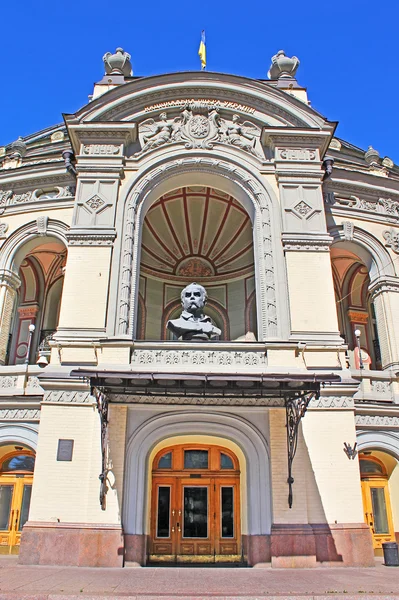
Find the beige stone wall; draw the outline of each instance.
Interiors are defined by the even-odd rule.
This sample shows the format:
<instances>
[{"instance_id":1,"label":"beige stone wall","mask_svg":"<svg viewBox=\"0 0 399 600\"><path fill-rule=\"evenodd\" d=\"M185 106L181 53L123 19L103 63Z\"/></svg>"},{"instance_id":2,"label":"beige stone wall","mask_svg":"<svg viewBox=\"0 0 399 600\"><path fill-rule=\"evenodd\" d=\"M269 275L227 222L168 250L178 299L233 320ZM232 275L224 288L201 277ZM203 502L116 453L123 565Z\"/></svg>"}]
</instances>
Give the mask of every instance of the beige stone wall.
<instances>
[{"instance_id":1,"label":"beige stone wall","mask_svg":"<svg viewBox=\"0 0 399 600\"><path fill-rule=\"evenodd\" d=\"M104 328L106 320L111 251L111 247L70 246L69 250L60 315L59 327L72 328Z\"/></svg>"},{"instance_id":2,"label":"beige stone wall","mask_svg":"<svg viewBox=\"0 0 399 600\"><path fill-rule=\"evenodd\" d=\"M289 293L289 301L292 331L329 332L338 332L338 326L329 252L286 252L286 259Z\"/></svg>"},{"instance_id":3,"label":"beige stone wall","mask_svg":"<svg viewBox=\"0 0 399 600\"><path fill-rule=\"evenodd\" d=\"M293 465L293 508L288 508L287 460L286 419L284 409L270 409L270 437L273 513L273 523L278 524L313 523L354 523L363 522L363 515L360 480L358 461L349 461L343 450L344 441L351 442L355 439L355 429L352 411L337 411L309 410L303 419L299 434L297 450Z\"/></svg>"},{"instance_id":4,"label":"beige stone wall","mask_svg":"<svg viewBox=\"0 0 399 600\"><path fill-rule=\"evenodd\" d=\"M324 516L324 520L329 523L356 523L363 522L363 511L359 467L357 460L349 460L344 451L344 442L354 444L356 437L353 411L316 409L307 411L302 423L306 452L309 458L308 481L308 513L310 522L318 522Z\"/></svg>"},{"instance_id":5,"label":"beige stone wall","mask_svg":"<svg viewBox=\"0 0 399 600\"><path fill-rule=\"evenodd\" d=\"M98 477L101 471L100 422L97 410L94 405L76 405L72 406L44 404L42 406L34 481L29 519L33 521L50 521L88 523L104 523L119 524L121 520L121 504L123 480L123 464L125 447L126 407L113 407L110 411L109 442L109 457L111 470L106 499L106 511L101 511L99 499L100 482ZM73 457L71 462L57 461L58 439L74 439Z\"/></svg>"},{"instance_id":6,"label":"beige stone wall","mask_svg":"<svg viewBox=\"0 0 399 600\"><path fill-rule=\"evenodd\" d=\"M393 524L395 532L399 532L399 462L394 469L389 479L389 487L391 506L392 512Z\"/></svg>"}]
</instances>

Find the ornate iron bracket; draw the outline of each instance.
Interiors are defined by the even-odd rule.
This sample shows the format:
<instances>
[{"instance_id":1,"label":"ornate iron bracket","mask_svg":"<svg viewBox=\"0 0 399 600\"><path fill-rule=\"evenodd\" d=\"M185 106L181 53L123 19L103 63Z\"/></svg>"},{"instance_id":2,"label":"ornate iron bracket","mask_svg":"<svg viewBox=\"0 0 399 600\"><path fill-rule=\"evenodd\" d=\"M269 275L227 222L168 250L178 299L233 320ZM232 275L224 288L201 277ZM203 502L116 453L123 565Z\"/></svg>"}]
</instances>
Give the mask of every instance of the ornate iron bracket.
<instances>
[{"instance_id":1,"label":"ornate iron bracket","mask_svg":"<svg viewBox=\"0 0 399 600\"><path fill-rule=\"evenodd\" d=\"M310 402L313 398L317 399L320 395L319 391L313 392L297 392L285 398L286 414L287 442L288 460L288 477L287 482L289 487L288 502L289 508L292 508L293 500L293 487L294 479L292 475L292 467L297 448L298 438L298 432L300 421L305 414Z\"/></svg>"},{"instance_id":2,"label":"ornate iron bracket","mask_svg":"<svg viewBox=\"0 0 399 600\"><path fill-rule=\"evenodd\" d=\"M109 404L105 393L100 389L96 387L92 387L92 395L96 398L98 411L100 416L101 430L101 442L102 464L101 468L102 470L99 476L100 482L100 492L99 497L101 509L105 511L106 507L107 479L108 470L107 467L107 456L108 434L108 410Z\"/></svg>"}]
</instances>

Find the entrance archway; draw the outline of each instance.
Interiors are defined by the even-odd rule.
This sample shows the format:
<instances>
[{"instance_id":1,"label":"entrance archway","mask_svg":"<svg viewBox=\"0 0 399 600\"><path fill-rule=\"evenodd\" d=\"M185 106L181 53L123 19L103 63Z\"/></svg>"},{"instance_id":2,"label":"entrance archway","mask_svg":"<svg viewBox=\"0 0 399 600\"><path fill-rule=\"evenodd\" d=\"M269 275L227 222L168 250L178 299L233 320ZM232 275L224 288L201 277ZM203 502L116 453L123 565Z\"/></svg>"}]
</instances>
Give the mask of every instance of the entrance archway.
<instances>
[{"instance_id":1,"label":"entrance archway","mask_svg":"<svg viewBox=\"0 0 399 600\"><path fill-rule=\"evenodd\" d=\"M151 518L149 558L151 562L191 563L238 562L242 561L240 511L240 472L238 459L230 449L213 445L189 443L165 447L157 453L153 461L152 468Z\"/></svg>"},{"instance_id":2,"label":"entrance archway","mask_svg":"<svg viewBox=\"0 0 399 600\"><path fill-rule=\"evenodd\" d=\"M1 447L0 452L0 554L18 554L22 529L28 519L33 480L33 475L35 459L35 454L30 448L19 445L7 445Z\"/></svg>"}]
</instances>

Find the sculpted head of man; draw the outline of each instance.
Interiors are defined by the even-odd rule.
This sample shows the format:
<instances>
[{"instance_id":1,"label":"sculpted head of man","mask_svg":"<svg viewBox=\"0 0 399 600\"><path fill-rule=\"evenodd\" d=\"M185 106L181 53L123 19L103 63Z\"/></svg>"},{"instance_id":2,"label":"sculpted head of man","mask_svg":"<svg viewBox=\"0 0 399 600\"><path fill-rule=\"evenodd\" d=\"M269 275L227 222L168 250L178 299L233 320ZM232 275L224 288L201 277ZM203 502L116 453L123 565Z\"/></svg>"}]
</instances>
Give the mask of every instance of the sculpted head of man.
<instances>
[{"instance_id":1,"label":"sculpted head of man","mask_svg":"<svg viewBox=\"0 0 399 600\"><path fill-rule=\"evenodd\" d=\"M205 288L201 285L194 282L185 287L181 293L182 308L186 311L194 314L201 313L206 303L207 299L207 294Z\"/></svg>"}]
</instances>

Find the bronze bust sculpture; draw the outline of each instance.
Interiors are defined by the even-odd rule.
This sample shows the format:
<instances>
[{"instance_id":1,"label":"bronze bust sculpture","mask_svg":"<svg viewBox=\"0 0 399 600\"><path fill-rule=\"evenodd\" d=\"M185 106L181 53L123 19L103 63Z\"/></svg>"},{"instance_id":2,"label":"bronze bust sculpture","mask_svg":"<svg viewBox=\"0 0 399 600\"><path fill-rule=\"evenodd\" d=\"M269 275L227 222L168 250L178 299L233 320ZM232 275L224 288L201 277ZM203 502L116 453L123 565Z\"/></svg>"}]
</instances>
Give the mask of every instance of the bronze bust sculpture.
<instances>
[{"instance_id":1,"label":"bronze bust sculpture","mask_svg":"<svg viewBox=\"0 0 399 600\"><path fill-rule=\"evenodd\" d=\"M185 287L181 293L181 299L183 310L179 318L173 320L169 320L167 324L168 329L184 341L207 341L220 335L222 331L213 324L211 318L205 315L203 310L207 300L207 294L205 288L201 285L194 282Z\"/></svg>"}]
</instances>

